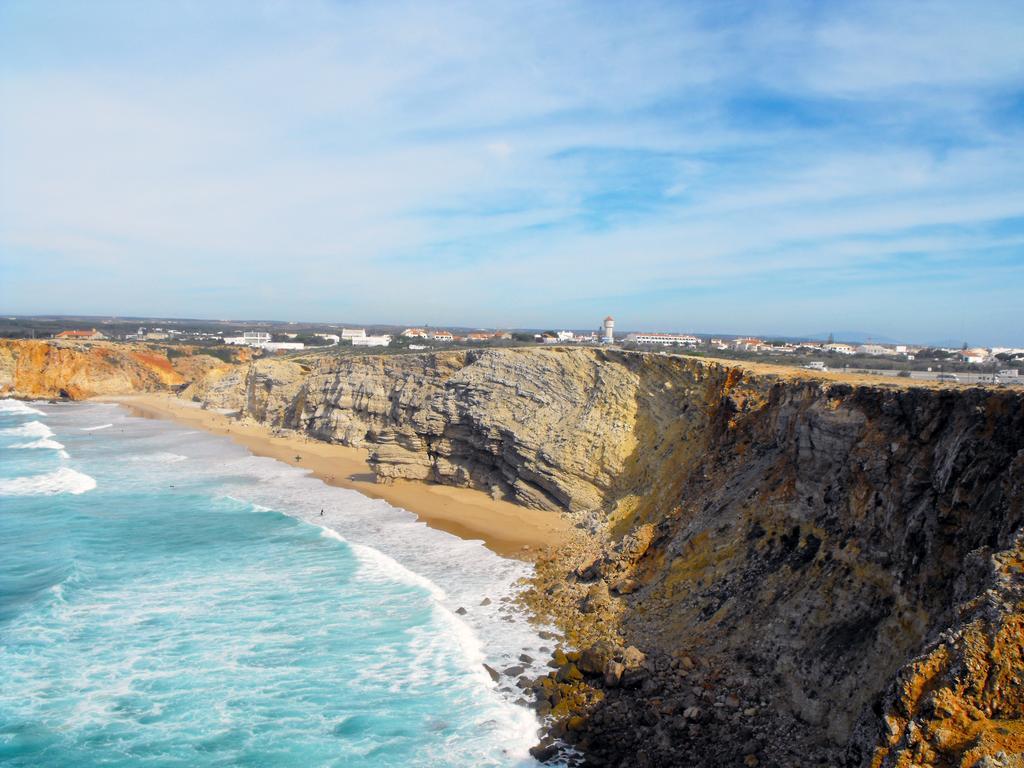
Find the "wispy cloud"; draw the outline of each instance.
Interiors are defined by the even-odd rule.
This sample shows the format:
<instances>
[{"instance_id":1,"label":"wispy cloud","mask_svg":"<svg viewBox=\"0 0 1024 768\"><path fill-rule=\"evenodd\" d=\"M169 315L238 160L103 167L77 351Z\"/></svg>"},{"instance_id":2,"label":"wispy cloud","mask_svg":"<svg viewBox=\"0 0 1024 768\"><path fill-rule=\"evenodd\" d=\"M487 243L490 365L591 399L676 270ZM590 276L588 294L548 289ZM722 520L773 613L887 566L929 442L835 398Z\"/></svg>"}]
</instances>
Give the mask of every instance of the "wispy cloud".
<instances>
[{"instance_id":1,"label":"wispy cloud","mask_svg":"<svg viewBox=\"0 0 1024 768\"><path fill-rule=\"evenodd\" d=\"M1024 10L1009 4L784 3L531 3L489 7L469 2L61 3L12 1L0 5L0 303L7 312L70 311L582 327L613 311L625 326L797 334L858 325L879 335L1024 343L1019 305L1024 257Z\"/></svg>"}]
</instances>

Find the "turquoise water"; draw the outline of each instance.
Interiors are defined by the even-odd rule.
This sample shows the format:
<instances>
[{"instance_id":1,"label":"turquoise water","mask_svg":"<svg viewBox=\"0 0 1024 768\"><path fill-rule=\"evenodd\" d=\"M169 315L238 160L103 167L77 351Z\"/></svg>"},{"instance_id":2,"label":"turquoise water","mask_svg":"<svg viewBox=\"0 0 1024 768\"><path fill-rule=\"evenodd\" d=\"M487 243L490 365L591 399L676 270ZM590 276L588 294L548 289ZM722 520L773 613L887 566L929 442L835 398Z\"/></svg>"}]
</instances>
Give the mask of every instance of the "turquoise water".
<instances>
[{"instance_id":1,"label":"turquoise water","mask_svg":"<svg viewBox=\"0 0 1024 768\"><path fill-rule=\"evenodd\" d=\"M500 667L524 649L537 654L535 635L500 596L523 567L494 557L480 546L427 530L401 511L322 484L287 466L252 456L223 440L156 421L131 418L113 406L93 404L23 404L0 400L0 764L14 766L354 766L526 765L537 724L507 684L499 691L481 669L483 660ZM465 622L451 611L458 605L474 606ZM478 607L482 596L495 597L495 609ZM496 638L494 647L479 642L489 634Z\"/></svg>"}]
</instances>

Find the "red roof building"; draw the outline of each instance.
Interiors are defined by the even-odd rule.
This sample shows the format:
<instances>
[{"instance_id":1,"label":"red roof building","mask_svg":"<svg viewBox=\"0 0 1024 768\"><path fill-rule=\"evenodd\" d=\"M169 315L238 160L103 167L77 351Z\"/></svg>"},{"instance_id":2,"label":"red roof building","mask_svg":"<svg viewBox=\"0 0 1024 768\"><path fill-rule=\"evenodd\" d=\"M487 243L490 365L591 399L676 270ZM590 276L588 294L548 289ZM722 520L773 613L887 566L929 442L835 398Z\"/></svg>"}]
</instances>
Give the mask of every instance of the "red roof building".
<instances>
[{"instance_id":1,"label":"red roof building","mask_svg":"<svg viewBox=\"0 0 1024 768\"><path fill-rule=\"evenodd\" d=\"M56 333L55 338L61 339L78 340L98 340L105 339L105 336L94 328L90 330L67 330Z\"/></svg>"}]
</instances>

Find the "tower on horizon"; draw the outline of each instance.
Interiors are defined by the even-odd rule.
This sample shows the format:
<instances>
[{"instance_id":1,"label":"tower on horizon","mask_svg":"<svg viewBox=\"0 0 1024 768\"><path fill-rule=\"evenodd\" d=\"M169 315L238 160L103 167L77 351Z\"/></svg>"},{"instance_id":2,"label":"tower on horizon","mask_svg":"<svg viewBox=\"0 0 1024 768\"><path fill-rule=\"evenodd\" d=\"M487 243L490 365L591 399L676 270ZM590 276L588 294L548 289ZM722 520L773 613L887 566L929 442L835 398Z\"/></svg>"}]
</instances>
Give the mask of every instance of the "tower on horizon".
<instances>
[{"instance_id":1,"label":"tower on horizon","mask_svg":"<svg viewBox=\"0 0 1024 768\"><path fill-rule=\"evenodd\" d=\"M603 330L602 343L614 343L614 318L608 315L604 320L603 325Z\"/></svg>"}]
</instances>

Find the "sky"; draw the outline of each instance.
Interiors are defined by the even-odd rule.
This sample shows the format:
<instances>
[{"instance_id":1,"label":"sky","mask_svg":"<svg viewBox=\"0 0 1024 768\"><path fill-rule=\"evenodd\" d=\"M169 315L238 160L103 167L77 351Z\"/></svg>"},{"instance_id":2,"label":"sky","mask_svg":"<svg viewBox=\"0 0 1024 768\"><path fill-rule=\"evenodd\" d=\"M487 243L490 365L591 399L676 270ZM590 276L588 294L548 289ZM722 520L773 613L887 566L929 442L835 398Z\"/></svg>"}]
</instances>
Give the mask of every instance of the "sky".
<instances>
[{"instance_id":1,"label":"sky","mask_svg":"<svg viewBox=\"0 0 1024 768\"><path fill-rule=\"evenodd\" d=\"M545 328L595 328L609 312L621 329L801 336L853 332L890 340L1024 346L1024 3L1004 2L571 2L361 2L0 0L0 312L7 314L88 314Z\"/></svg>"}]
</instances>

